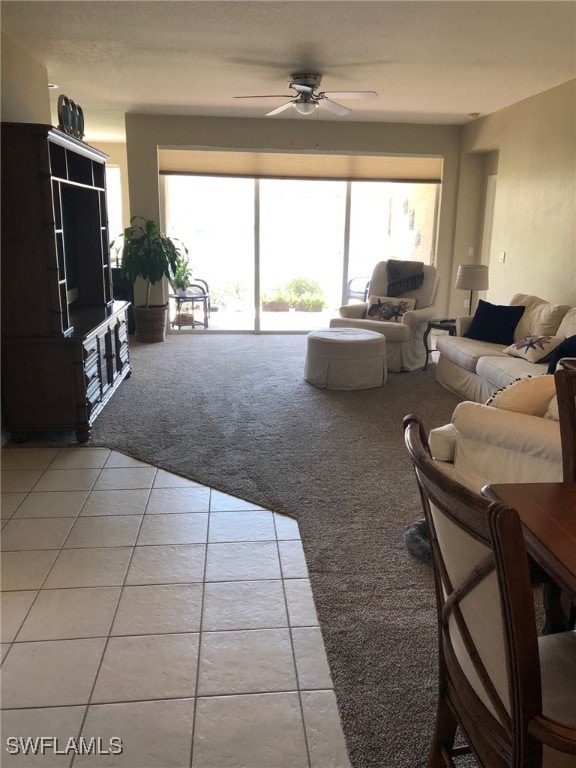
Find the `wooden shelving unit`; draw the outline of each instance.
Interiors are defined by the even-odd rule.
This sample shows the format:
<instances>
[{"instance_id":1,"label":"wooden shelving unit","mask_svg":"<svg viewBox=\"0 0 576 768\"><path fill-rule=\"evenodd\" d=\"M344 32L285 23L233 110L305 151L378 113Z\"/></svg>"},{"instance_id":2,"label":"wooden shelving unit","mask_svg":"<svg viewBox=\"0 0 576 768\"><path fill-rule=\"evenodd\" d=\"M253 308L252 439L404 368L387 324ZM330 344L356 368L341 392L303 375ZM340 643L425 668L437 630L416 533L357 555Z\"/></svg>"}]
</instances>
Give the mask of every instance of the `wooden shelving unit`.
<instances>
[{"instance_id":1,"label":"wooden shelving unit","mask_svg":"<svg viewBox=\"0 0 576 768\"><path fill-rule=\"evenodd\" d=\"M130 303L113 300L106 207L105 168L106 155L49 125L2 123L2 365L3 428L19 441L30 431L75 430L81 443L89 439L90 427L123 379L130 374L126 313Z\"/></svg>"}]
</instances>

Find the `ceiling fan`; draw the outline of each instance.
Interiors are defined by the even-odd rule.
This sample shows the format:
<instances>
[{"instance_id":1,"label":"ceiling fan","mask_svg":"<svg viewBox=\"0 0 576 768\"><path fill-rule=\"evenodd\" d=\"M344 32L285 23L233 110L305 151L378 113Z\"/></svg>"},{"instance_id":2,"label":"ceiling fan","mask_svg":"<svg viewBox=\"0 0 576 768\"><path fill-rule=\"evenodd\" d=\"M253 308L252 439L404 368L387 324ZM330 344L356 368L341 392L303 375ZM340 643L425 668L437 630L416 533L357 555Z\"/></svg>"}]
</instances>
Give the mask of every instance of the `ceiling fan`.
<instances>
[{"instance_id":1,"label":"ceiling fan","mask_svg":"<svg viewBox=\"0 0 576 768\"><path fill-rule=\"evenodd\" d=\"M265 114L268 116L273 116L291 108L296 110L299 114L306 115L312 114L319 108L326 109L340 116L348 115L352 110L333 100L332 97L343 99L372 99L377 97L377 93L373 91L340 91L324 92L318 90L323 76L316 73L297 73L290 74L289 87L296 92L295 96L289 94L271 95L238 96L234 98L287 98L291 100Z\"/></svg>"}]
</instances>

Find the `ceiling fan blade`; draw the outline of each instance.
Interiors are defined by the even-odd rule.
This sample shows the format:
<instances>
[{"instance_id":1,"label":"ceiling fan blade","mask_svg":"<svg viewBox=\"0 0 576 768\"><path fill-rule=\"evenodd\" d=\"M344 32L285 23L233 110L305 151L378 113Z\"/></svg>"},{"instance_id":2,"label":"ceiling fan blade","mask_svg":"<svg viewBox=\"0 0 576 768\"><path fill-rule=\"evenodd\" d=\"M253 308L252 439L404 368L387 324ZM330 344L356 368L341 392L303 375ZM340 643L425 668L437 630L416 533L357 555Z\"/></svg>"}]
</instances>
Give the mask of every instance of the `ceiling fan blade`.
<instances>
[{"instance_id":1,"label":"ceiling fan blade","mask_svg":"<svg viewBox=\"0 0 576 768\"><path fill-rule=\"evenodd\" d=\"M347 99L372 99L377 98L378 94L374 91L333 91L320 94L329 97Z\"/></svg>"},{"instance_id":2,"label":"ceiling fan blade","mask_svg":"<svg viewBox=\"0 0 576 768\"><path fill-rule=\"evenodd\" d=\"M265 114L267 115L264 116L273 116L278 114L289 108L293 106L293 101L290 101L273 110Z\"/></svg>"},{"instance_id":3,"label":"ceiling fan blade","mask_svg":"<svg viewBox=\"0 0 576 768\"><path fill-rule=\"evenodd\" d=\"M300 93L304 93L309 94L313 93L314 89L313 87L292 82L289 86Z\"/></svg>"},{"instance_id":4,"label":"ceiling fan blade","mask_svg":"<svg viewBox=\"0 0 576 768\"><path fill-rule=\"evenodd\" d=\"M277 95L249 95L235 96L232 98L241 99L267 98L292 98L292 95L286 94L279 94Z\"/></svg>"},{"instance_id":5,"label":"ceiling fan blade","mask_svg":"<svg viewBox=\"0 0 576 768\"><path fill-rule=\"evenodd\" d=\"M352 110L336 102L332 101L326 97L324 97L318 101L319 107L327 109L341 116L344 116L350 113Z\"/></svg>"}]
</instances>

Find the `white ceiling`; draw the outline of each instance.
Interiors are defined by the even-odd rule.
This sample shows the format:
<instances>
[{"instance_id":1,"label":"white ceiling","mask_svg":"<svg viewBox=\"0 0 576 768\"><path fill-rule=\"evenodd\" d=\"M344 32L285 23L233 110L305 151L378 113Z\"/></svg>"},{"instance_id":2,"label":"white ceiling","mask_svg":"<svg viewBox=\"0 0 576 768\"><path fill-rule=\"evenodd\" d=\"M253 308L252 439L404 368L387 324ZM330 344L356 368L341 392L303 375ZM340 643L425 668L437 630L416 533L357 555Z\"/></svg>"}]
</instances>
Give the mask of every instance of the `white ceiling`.
<instances>
[{"instance_id":1,"label":"white ceiling","mask_svg":"<svg viewBox=\"0 0 576 768\"><path fill-rule=\"evenodd\" d=\"M49 80L60 86L50 94L53 102L61 92L83 106L87 141L123 140L125 113L260 117L286 99L233 99L238 94L288 94L288 76L293 71L316 71L324 75L321 90L376 90L377 100L341 102L355 110L343 119L323 110L305 118L289 110L269 120L304 119L460 124L467 122L469 113L488 114L576 77L576 4L573 0L533 2L522 0L449 0L349 1L345 0L265 1L120 0L42 1L22 0L1 2L2 29L47 67Z\"/></svg>"}]
</instances>

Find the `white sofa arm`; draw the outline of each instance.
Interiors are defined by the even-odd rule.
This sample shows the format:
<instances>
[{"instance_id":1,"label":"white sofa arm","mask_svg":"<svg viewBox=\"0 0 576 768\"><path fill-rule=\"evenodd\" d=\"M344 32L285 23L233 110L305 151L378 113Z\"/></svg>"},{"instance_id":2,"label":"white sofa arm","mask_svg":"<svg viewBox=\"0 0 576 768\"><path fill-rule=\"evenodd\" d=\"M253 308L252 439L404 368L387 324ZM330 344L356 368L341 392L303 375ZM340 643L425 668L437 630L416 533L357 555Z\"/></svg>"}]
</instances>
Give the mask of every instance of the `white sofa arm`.
<instances>
[{"instance_id":1,"label":"white sofa arm","mask_svg":"<svg viewBox=\"0 0 576 768\"><path fill-rule=\"evenodd\" d=\"M457 431L453 424L451 423L440 427L432 429L429 434L429 446L432 456L436 461L453 462L455 457L455 453L457 436Z\"/></svg>"},{"instance_id":2,"label":"white sofa arm","mask_svg":"<svg viewBox=\"0 0 576 768\"><path fill-rule=\"evenodd\" d=\"M365 301L361 303L346 305L340 307L339 312L340 316L344 318L355 319L365 319L367 311L368 305Z\"/></svg>"},{"instance_id":3,"label":"white sofa arm","mask_svg":"<svg viewBox=\"0 0 576 768\"><path fill-rule=\"evenodd\" d=\"M462 336L468 331L470 327L472 322L473 316L462 316L456 318L456 336Z\"/></svg>"},{"instance_id":4,"label":"white sofa arm","mask_svg":"<svg viewBox=\"0 0 576 768\"><path fill-rule=\"evenodd\" d=\"M455 475L467 485L479 491L485 484L511 482L558 482L562 480L562 456L560 440L559 423L553 420L514 412L466 401L457 405L451 421L457 432L454 462Z\"/></svg>"}]
</instances>

